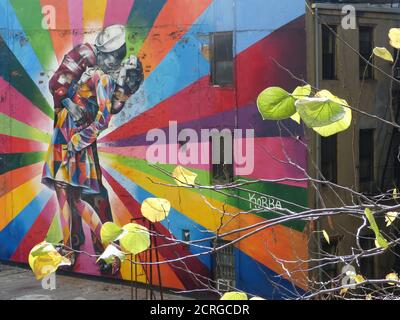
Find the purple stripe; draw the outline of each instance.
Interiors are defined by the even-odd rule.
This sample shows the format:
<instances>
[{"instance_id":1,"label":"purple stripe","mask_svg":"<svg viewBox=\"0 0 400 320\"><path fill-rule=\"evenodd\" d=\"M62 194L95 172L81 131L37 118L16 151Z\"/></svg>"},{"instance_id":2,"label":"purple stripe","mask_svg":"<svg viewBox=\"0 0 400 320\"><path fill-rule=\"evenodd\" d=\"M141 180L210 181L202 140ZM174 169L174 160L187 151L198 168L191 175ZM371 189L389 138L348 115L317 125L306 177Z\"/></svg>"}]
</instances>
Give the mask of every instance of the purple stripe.
<instances>
[{"instance_id":1,"label":"purple stripe","mask_svg":"<svg viewBox=\"0 0 400 320\"><path fill-rule=\"evenodd\" d=\"M127 22L132 8L135 0L114 0L112 1L108 1L106 9L106 12L104 22L104 26L109 26L115 24L121 24L125 25Z\"/></svg>"},{"instance_id":2,"label":"purple stripe","mask_svg":"<svg viewBox=\"0 0 400 320\"><path fill-rule=\"evenodd\" d=\"M73 41L73 45L74 47L80 44L82 44L83 40L83 0L67 0L69 1L69 5L68 5L70 21L71 29L73 32L72 37Z\"/></svg>"}]
</instances>

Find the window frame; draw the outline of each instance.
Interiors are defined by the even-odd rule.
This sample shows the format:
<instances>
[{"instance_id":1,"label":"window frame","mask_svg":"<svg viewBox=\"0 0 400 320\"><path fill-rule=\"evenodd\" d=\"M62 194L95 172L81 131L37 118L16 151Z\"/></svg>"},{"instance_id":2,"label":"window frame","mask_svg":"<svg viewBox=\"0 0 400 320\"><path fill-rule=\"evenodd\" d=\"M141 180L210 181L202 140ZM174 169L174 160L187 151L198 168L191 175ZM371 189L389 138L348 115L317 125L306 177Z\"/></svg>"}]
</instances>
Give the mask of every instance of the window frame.
<instances>
[{"instance_id":1,"label":"window frame","mask_svg":"<svg viewBox=\"0 0 400 320\"><path fill-rule=\"evenodd\" d=\"M235 62L234 39L234 31L225 31L223 32L214 32L210 33L210 38L209 40L211 45L210 48L210 84L213 86L222 87L226 87L230 88L235 86ZM217 48L216 46L216 42L215 38L218 36L225 36L230 34L231 38L231 51L230 60L221 60L220 62L229 62L232 64L231 69L231 76L228 82L218 81L217 61L218 62L215 58L217 54L216 53Z\"/></svg>"}]
</instances>

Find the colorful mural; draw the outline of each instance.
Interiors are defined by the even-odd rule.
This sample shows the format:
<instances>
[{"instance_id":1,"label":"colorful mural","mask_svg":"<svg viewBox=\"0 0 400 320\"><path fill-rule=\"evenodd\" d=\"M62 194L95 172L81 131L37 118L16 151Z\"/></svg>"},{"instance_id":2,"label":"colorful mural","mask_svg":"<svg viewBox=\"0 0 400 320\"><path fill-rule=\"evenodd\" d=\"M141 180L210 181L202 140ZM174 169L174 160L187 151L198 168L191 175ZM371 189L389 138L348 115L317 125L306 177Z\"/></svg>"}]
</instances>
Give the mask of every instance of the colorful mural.
<instances>
[{"instance_id":1,"label":"colorful mural","mask_svg":"<svg viewBox=\"0 0 400 320\"><path fill-rule=\"evenodd\" d=\"M140 205L147 197L167 198L173 205L168 219L155 225L155 231L165 236L160 238L161 244L171 244L174 239L182 239L184 229L189 231L191 240L203 239L216 234L223 220L225 232L259 223L275 216L270 212L246 213L233 220L229 215L221 216L221 210L231 214L256 209L259 205L287 207L297 212L307 205L307 184L288 180L277 183L256 183L238 194L239 198L228 197L216 191L172 188L161 184L173 183L172 179L147 163L146 150L151 143L146 140L146 133L155 127L167 131L171 121L177 121L178 129L189 128L199 131L203 128L235 128L255 130L255 168L253 174L235 177L247 180L305 177L300 167L306 168L307 157L302 128L291 121L276 122L262 121L255 104L256 97L265 88L272 85L292 89L298 84L279 64L300 77L305 76L305 48L304 1L299 0L47 0L0 0L0 259L25 263L32 247L45 239L56 244L65 238L62 207L55 191L42 183L42 173L59 119L55 118L54 92L49 89L49 82L67 54L76 47L86 43L93 44L104 28L117 24L125 26L126 57L137 56L143 67L144 81L126 103L122 111L107 120L108 126L98 138L92 159L98 158L101 169L99 184L94 195L82 197L83 202L90 203L103 223L111 220L121 226L140 216ZM261 230L235 244L236 285L239 289L268 298L278 298L305 287L304 276L300 271L289 281L275 257L289 261L307 257L307 240L304 223L296 222ZM210 85L209 33L234 30L235 86L219 87ZM201 255L161 266L162 282L167 287L187 290L204 287L200 277L212 277L214 263L211 255ZM165 246L159 249L161 262L204 252L212 243L205 241L199 246ZM81 273L101 275L95 260L80 254L72 270ZM90 253L96 253L96 242L87 223L78 219L81 224L82 249ZM198 175L197 183L210 185L210 166L201 164L186 166ZM132 277L130 264L124 262L116 277L128 280ZM171 172L176 165L168 162L159 166ZM225 240L232 240L253 230L233 234ZM138 270L138 281L147 282L142 270Z\"/></svg>"}]
</instances>

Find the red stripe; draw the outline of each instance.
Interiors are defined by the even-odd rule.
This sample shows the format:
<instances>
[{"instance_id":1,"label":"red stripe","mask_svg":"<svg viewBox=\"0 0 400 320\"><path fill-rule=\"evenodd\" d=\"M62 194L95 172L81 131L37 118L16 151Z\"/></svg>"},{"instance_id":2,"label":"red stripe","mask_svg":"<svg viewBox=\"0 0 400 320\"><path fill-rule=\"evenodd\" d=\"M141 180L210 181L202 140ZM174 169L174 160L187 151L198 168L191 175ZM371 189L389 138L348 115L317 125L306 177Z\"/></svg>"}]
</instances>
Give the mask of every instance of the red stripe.
<instances>
[{"instance_id":1,"label":"red stripe","mask_svg":"<svg viewBox=\"0 0 400 320\"><path fill-rule=\"evenodd\" d=\"M47 151L48 145L44 143L26 139L15 137L0 134L0 153L21 153L34 152Z\"/></svg>"},{"instance_id":2,"label":"red stripe","mask_svg":"<svg viewBox=\"0 0 400 320\"><path fill-rule=\"evenodd\" d=\"M23 239L20 244L18 248L11 257L11 261L22 262L27 262L28 260L29 253L34 246L44 241L46 237L54 216L58 209L57 201L55 196L52 196L37 219Z\"/></svg>"},{"instance_id":3,"label":"red stripe","mask_svg":"<svg viewBox=\"0 0 400 320\"><path fill-rule=\"evenodd\" d=\"M140 204L103 168L102 170L105 177L115 192L126 207L131 213L134 218L141 218L140 211ZM174 265L185 270L185 265L179 262L169 264L174 271L181 282L185 285L186 289L191 290L203 287L191 274L182 270L173 267ZM160 248L159 252L164 258L166 260L174 259L192 254L181 245L175 245L168 247ZM189 258L184 260L184 263L186 264L190 271L205 277L210 277L209 270L196 258ZM172 239L173 237L166 228L159 223L155 223L154 226L156 232ZM161 237L157 238L157 245L170 244L174 242ZM137 223L142 224L139 219Z\"/></svg>"},{"instance_id":4,"label":"red stripe","mask_svg":"<svg viewBox=\"0 0 400 320\"><path fill-rule=\"evenodd\" d=\"M276 64L274 60L285 66L298 76L305 78L305 67L304 16L286 25L244 51L236 57L237 74L241 76L237 77L237 106L243 107L255 101L257 96L262 90L271 85L284 87L289 90L299 82L291 78L289 74ZM233 109L236 105L234 89L213 87L209 82L209 76L206 76L149 110L141 114L101 139L100 143L114 141L146 133L150 129L167 127L169 121L174 120L182 123L216 114Z\"/></svg>"}]
</instances>

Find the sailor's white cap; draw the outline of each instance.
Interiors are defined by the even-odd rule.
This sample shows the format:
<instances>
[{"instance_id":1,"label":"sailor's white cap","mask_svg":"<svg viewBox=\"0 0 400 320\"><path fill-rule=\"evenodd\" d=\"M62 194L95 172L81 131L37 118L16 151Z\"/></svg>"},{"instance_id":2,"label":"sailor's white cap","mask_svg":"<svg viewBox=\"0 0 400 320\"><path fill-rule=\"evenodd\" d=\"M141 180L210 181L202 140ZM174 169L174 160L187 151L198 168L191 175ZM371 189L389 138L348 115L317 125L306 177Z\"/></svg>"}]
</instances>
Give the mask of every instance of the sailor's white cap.
<instances>
[{"instance_id":1,"label":"sailor's white cap","mask_svg":"<svg viewBox=\"0 0 400 320\"><path fill-rule=\"evenodd\" d=\"M126 42L125 37L125 27L122 25L112 25L107 27L100 32L96 38L95 45L98 50L102 52L108 53L117 50L123 46Z\"/></svg>"}]
</instances>

